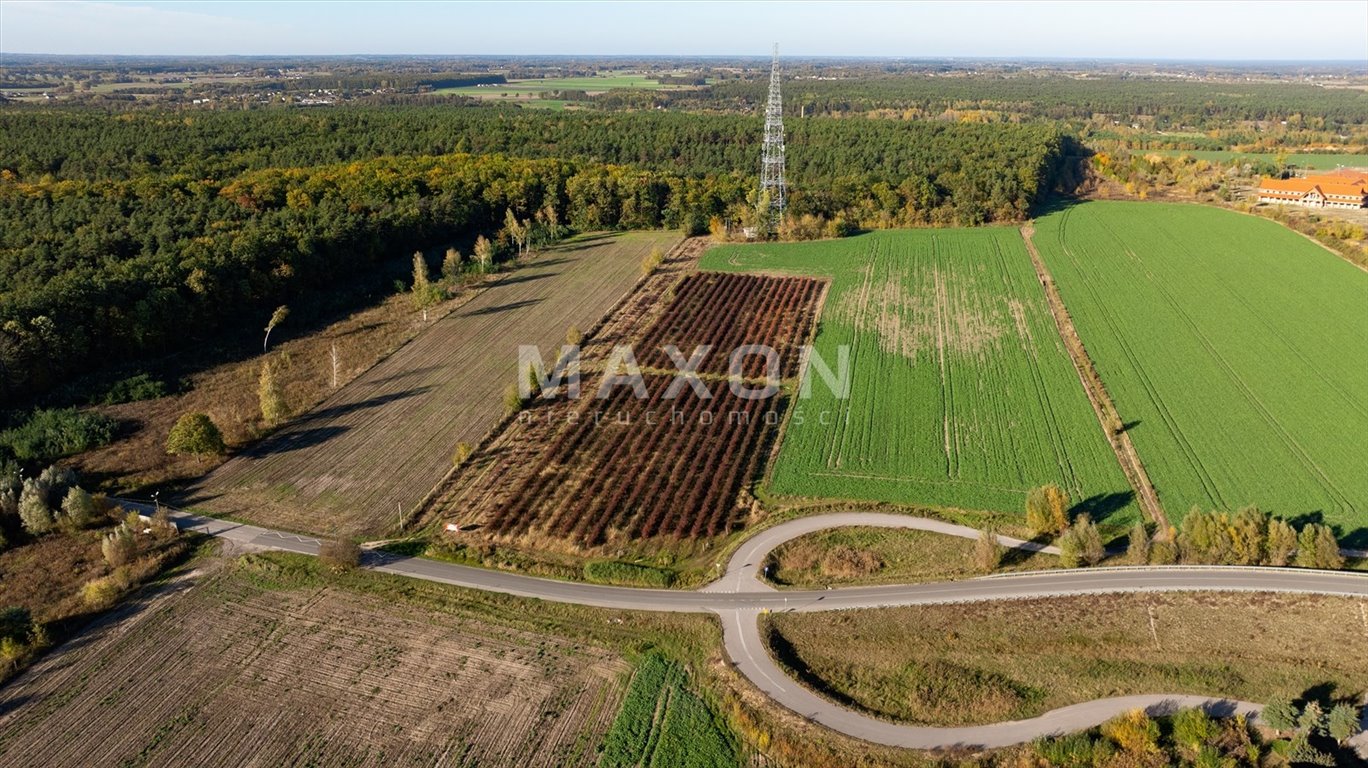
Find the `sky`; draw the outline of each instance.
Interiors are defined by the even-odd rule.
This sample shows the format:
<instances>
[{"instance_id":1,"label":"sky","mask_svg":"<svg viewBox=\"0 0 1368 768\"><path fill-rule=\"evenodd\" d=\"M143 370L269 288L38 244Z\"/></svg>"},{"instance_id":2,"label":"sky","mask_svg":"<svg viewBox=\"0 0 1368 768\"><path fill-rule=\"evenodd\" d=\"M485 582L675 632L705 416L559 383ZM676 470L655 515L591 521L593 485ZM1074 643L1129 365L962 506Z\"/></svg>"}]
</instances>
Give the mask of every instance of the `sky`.
<instances>
[{"instance_id":1,"label":"sky","mask_svg":"<svg viewBox=\"0 0 1368 768\"><path fill-rule=\"evenodd\" d=\"M765 55L776 40L785 56L1197 59L1202 60L1346 60L1368 62L1368 0L1155 2L1073 1L1057 2L639 2L185 2L61 0L0 0L0 53L175 55L399 54Z\"/></svg>"}]
</instances>

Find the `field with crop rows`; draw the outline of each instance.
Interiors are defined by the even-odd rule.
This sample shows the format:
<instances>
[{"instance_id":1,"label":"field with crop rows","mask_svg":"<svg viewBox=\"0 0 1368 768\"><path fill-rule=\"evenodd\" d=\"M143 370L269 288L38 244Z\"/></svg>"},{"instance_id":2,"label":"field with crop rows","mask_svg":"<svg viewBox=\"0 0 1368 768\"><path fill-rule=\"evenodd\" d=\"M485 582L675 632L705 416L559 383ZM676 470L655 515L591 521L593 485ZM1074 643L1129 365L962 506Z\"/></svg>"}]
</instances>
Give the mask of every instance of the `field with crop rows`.
<instances>
[{"instance_id":1,"label":"field with crop rows","mask_svg":"<svg viewBox=\"0 0 1368 768\"><path fill-rule=\"evenodd\" d=\"M569 327L590 328L623 297L640 277L640 262L654 249L668 250L681 239L676 232L643 232L582 237L551 248L432 326L310 412L290 422L276 434L212 472L188 497L191 504L265 525L325 534L376 537L397 525L400 509L407 515L450 469L452 452L458 442L476 443L503 417L502 392L516 380L518 345L535 344L545 351L559 348Z\"/></svg>"},{"instance_id":2,"label":"field with crop rows","mask_svg":"<svg viewBox=\"0 0 1368 768\"><path fill-rule=\"evenodd\" d=\"M618 714L604 742L600 768L732 768L738 764L737 747L728 731L708 705L687 686L684 668L655 653L648 653L637 669Z\"/></svg>"},{"instance_id":3,"label":"field with crop rows","mask_svg":"<svg viewBox=\"0 0 1368 768\"><path fill-rule=\"evenodd\" d=\"M58 649L0 690L0 764L12 768L97 765L152 766L336 766L465 765L521 767L593 766L621 700L628 666L612 651L554 635L517 629L460 614L395 605L393 600L329 586L284 589L261 581L260 575L231 571L213 574L194 586L177 585Z\"/></svg>"},{"instance_id":4,"label":"field with crop rows","mask_svg":"<svg viewBox=\"0 0 1368 768\"><path fill-rule=\"evenodd\" d=\"M676 540L704 539L732 532L744 519L741 491L756 478L783 413L784 399L740 397L716 372L726 370L728 351L712 356L701 369L709 398L684 385L671 394L672 375L649 373L643 377L647 397L641 398L625 382L611 388L605 400L597 397L602 374L587 375L580 401L536 401L522 420L537 424L539 451L520 462L534 468L484 494L475 489L441 503L461 515L480 505L482 530L505 540L527 534L586 547L664 537ZM718 350L754 343L766 343L781 351L781 369L791 373L797 369L798 347L810 333L822 287L818 280L690 273L667 290L673 297L650 323L630 333L613 323L604 330L632 343L646 366L672 370L674 365L660 352L650 353L648 345L677 344L687 358L695 345L709 345ZM763 362L755 357L758 367L747 372L763 375ZM759 389L759 382L749 382L746 389Z\"/></svg>"},{"instance_id":5,"label":"field with crop rows","mask_svg":"<svg viewBox=\"0 0 1368 768\"><path fill-rule=\"evenodd\" d=\"M1272 222L1232 212L1191 205L1091 201L1038 220L1034 241L1053 275L1079 333L1119 410L1168 515L1175 523L1192 505L1230 510L1252 503L1281 516L1321 515L1355 543L1368 539L1368 476L1363 455L1368 433L1368 274L1298 234Z\"/></svg>"},{"instance_id":6,"label":"field with crop rows","mask_svg":"<svg viewBox=\"0 0 1368 768\"><path fill-rule=\"evenodd\" d=\"M773 471L772 490L778 494L923 504L1016 513L1031 486L1055 482L1107 524L1124 524L1137 518L1130 488L1106 440L1058 334L1020 234L1014 229L877 232L837 241L722 246L707 253L701 264L704 269L774 272L832 277L814 346L831 368L838 369L838 347L850 345L850 399L842 400L820 381L814 381L811 398L797 400Z\"/></svg>"},{"instance_id":7,"label":"field with crop rows","mask_svg":"<svg viewBox=\"0 0 1368 768\"><path fill-rule=\"evenodd\" d=\"M674 372L675 366L663 348L672 344L686 360L699 345L709 346L712 350L697 369L697 373L728 375L729 358L739 347L764 344L780 354L780 377L786 379L796 375L800 359L800 345L806 342L816 314L818 299L824 285L822 281L803 278L780 278L705 272L688 275L672 291L674 296L663 316L635 346L641 366ZM749 355L738 359L743 377L753 378L765 376L764 357Z\"/></svg>"},{"instance_id":8,"label":"field with crop rows","mask_svg":"<svg viewBox=\"0 0 1368 768\"><path fill-rule=\"evenodd\" d=\"M645 375L648 398L638 399L630 386L618 386L607 400L586 399L578 417L548 442L536 465L541 470L526 477L493 512L486 527L497 536L517 536L534 529L539 533L591 547L622 540L661 537L699 539L728 533L740 524L743 511L737 499L741 491L759 472L766 440L776 432L782 412L781 398L747 399L737 397L725 383L710 382L711 399L703 399L686 387L675 400L665 400L673 376ZM590 392L597 379L589 381Z\"/></svg>"}]
</instances>

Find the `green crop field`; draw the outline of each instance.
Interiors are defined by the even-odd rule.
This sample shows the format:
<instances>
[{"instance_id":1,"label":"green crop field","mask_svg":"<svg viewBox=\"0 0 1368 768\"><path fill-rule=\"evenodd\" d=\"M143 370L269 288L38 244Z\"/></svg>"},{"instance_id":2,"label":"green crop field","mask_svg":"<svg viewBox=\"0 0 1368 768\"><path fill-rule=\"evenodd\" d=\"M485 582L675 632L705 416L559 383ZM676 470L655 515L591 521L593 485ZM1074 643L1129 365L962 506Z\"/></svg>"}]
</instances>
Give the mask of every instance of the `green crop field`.
<instances>
[{"instance_id":1,"label":"green crop field","mask_svg":"<svg viewBox=\"0 0 1368 768\"><path fill-rule=\"evenodd\" d=\"M837 241L723 246L706 253L702 268L831 276L832 282L814 346L834 371L840 345L850 345L850 397L843 402L816 378L810 398L798 398L771 478L771 490L783 495L881 501L1017 513L1030 486L1056 482L1108 526L1132 523L1138 516L1131 493L1062 344L1020 234L1011 228L877 232Z\"/></svg>"},{"instance_id":2,"label":"green crop field","mask_svg":"<svg viewBox=\"0 0 1368 768\"><path fill-rule=\"evenodd\" d=\"M1286 164L1314 170L1332 170L1339 166L1358 168L1368 168L1368 155L1358 154L1296 153L1250 153L1230 151L1206 150L1136 150L1136 154L1156 154L1166 156L1178 156L1185 155L1210 162L1225 163L1238 159L1256 162L1261 161L1274 162L1281 156Z\"/></svg>"},{"instance_id":3,"label":"green crop field","mask_svg":"<svg viewBox=\"0 0 1368 768\"><path fill-rule=\"evenodd\" d=\"M1057 283L1079 333L1118 407L1167 513L1175 523L1193 505L1228 510L1252 503L1281 516L1321 515L1354 543L1361 543L1368 532L1368 300L1368 274L1294 232L1264 219L1196 205L1091 201L1050 214L1037 222L1035 242Z\"/></svg>"},{"instance_id":4,"label":"green crop field","mask_svg":"<svg viewBox=\"0 0 1368 768\"><path fill-rule=\"evenodd\" d=\"M437 89L434 93L463 95L486 99L502 99L521 102L539 100L540 94L550 91L584 91L591 94L616 89L655 90L668 90L684 88L688 86L662 84L648 75L629 72L616 72L595 76L514 80L507 83Z\"/></svg>"},{"instance_id":5,"label":"green crop field","mask_svg":"<svg viewBox=\"0 0 1368 768\"><path fill-rule=\"evenodd\" d=\"M686 686L684 668L655 652L649 652L643 659L634 675L618 714L605 739L600 768L732 768L739 764L738 749L733 736L704 700Z\"/></svg>"}]
</instances>

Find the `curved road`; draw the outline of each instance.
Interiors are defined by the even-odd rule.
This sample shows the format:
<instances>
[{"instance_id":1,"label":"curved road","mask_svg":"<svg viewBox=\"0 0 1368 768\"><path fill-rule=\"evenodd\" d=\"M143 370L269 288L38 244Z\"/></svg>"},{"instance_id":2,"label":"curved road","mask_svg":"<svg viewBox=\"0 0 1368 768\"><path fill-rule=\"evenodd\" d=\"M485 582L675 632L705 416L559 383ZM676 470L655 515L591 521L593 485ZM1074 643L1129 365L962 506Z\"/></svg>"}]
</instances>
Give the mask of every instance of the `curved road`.
<instances>
[{"instance_id":1,"label":"curved road","mask_svg":"<svg viewBox=\"0 0 1368 768\"><path fill-rule=\"evenodd\" d=\"M803 717L852 736L879 744L920 749L1008 746L1037 738L1092 727L1128 709L1140 708L1158 714L1180 707L1202 706L1217 714L1258 713L1258 704L1198 696L1146 695L1095 700L1057 709L1032 719L972 727L948 728L901 725L867 717L819 697L783 672L771 657L758 629L761 612L838 610L1112 593L1192 591L1247 591L1337 595L1368 599L1368 574L1279 568L1207 566L1102 568L1003 574L953 582L777 592L758 580L759 567L773 547L798 536L828 528L855 525L912 528L971 538L979 536L976 530L932 520L873 513L849 513L797 519L757 533L734 553L722 578L699 591L661 590L567 582L380 552L368 552L364 566L372 570L453 585L539 599L617 609L716 613L722 621L725 651L740 672L775 701ZM171 516L178 526L221 537L245 547L317 555L320 540L173 510ZM1055 548L999 536L1004 545L1049 552ZM1360 753L1368 757L1368 731L1353 741ZM152 505L126 500L115 501L147 513Z\"/></svg>"}]
</instances>

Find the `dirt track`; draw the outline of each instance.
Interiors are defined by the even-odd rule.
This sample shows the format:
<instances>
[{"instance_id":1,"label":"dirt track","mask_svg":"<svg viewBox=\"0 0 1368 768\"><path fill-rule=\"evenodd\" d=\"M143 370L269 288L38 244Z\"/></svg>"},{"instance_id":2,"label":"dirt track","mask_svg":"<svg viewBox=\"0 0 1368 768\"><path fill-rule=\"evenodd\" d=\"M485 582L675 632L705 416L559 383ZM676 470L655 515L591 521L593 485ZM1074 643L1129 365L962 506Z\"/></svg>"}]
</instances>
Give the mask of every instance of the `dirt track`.
<instances>
[{"instance_id":1,"label":"dirt track","mask_svg":"<svg viewBox=\"0 0 1368 768\"><path fill-rule=\"evenodd\" d=\"M503 417L502 392L516 380L517 346L535 343L549 356L562 343L568 327L590 328L634 286L640 276L640 262L655 246L666 250L680 239L676 233L650 232L584 238L546 250L526 266L511 273L346 386L316 408L208 475L182 501L214 512L276 527L332 535L377 537L397 527L450 469L453 451L459 442L477 443Z\"/></svg>"}]
</instances>

